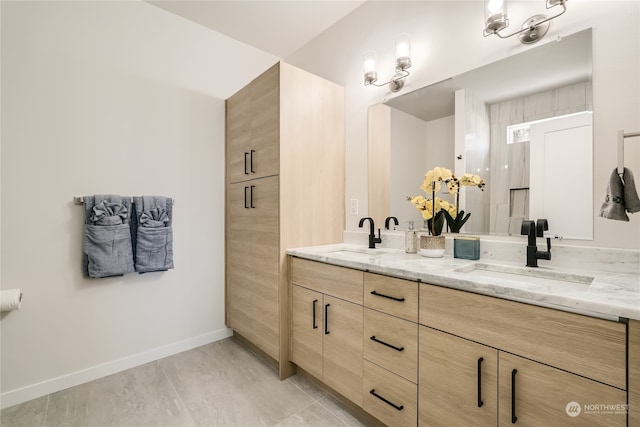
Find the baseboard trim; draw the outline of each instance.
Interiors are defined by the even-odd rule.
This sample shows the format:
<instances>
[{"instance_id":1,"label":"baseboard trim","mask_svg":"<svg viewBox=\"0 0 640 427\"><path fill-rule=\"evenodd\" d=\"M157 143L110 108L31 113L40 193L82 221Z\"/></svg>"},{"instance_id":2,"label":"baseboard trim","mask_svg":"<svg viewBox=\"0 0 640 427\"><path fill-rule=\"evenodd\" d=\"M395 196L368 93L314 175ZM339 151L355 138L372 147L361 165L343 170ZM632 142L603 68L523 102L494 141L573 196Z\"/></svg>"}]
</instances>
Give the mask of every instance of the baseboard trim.
<instances>
[{"instance_id":1,"label":"baseboard trim","mask_svg":"<svg viewBox=\"0 0 640 427\"><path fill-rule=\"evenodd\" d=\"M225 328L173 343L153 349L68 374L0 394L0 409L2 409L78 385L138 366L229 337L233 335L232 329Z\"/></svg>"}]
</instances>

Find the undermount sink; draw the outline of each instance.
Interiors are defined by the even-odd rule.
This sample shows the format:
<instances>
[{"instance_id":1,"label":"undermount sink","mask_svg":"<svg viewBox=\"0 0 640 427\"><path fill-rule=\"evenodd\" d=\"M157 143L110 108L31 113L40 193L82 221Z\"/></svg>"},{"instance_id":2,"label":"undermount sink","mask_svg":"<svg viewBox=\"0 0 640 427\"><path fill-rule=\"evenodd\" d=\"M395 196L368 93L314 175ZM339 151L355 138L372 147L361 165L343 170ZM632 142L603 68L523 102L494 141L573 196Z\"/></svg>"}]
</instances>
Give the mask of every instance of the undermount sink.
<instances>
[{"instance_id":1,"label":"undermount sink","mask_svg":"<svg viewBox=\"0 0 640 427\"><path fill-rule=\"evenodd\" d=\"M573 283L587 285L591 284L594 278L591 276L564 273L545 269L544 267L534 268L499 265L480 263L475 263L470 265L456 269L455 272L473 274L474 277L480 277L501 279L539 284L545 284L549 285Z\"/></svg>"}]
</instances>

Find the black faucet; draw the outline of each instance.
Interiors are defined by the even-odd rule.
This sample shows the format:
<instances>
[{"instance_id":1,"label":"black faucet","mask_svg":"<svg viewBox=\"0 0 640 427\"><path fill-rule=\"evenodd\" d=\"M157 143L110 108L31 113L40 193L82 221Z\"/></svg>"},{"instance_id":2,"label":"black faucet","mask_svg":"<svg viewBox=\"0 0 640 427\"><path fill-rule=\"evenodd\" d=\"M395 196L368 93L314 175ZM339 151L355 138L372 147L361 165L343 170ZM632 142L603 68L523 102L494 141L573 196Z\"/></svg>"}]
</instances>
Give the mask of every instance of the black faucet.
<instances>
[{"instance_id":1,"label":"black faucet","mask_svg":"<svg viewBox=\"0 0 640 427\"><path fill-rule=\"evenodd\" d=\"M538 219L536 224L531 220L522 221L521 234L528 236L528 240L526 258L526 267L538 267L537 261L538 259L551 260L551 247L550 238L547 236L547 251L539 251L536 242L536 237L544 237L544 231L548 230L548 221L545 219Z\"/></svg>"},{"instance_id":2,"label":"black faucet","mask_svg":"<svg viewBox=\"0 0 640 427\"><path fill-rule=\"evenodd\" d=\"M359 223L359 227L362 228L365 220L369 220L370 224L369 244L369 248L370 248L374 249L376 243L382 243L382 240L380 235L380 231L378 228L378 237L375 237L375 231L374 220L369 217L365 217L361 219Z\"/></svg>"},{"instance_id":3,"label":"black faucet","mask_svg":"<svg viewBox=\"0 0 640 427\"><path fill-rule=\"evenodd\" d=\"M385 229L388 230L389 230L389 224L392 219L396 226L400 225L397 218L393 216L390 216L385 219Z\"/></svg>"}]
</instances>

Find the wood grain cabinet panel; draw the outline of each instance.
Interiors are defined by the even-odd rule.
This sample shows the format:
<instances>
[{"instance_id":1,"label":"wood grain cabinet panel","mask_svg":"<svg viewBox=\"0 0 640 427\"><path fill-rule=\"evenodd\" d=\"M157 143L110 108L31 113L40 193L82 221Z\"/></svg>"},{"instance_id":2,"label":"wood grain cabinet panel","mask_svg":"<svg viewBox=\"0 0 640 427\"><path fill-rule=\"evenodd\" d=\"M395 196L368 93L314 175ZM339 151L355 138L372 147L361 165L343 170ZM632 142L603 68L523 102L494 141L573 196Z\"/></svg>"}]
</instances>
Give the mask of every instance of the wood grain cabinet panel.
<instances>
[{"instance_id":1,"label":"wood grain cabinet panel","mask_svg":"<svg viewBox=\"0 0 640 427\"><path fill-rule=\"evenodd\" d=\"M226 100L226 189L225 232L226 284L225 304L227 325L272 359L279 366L280 378L286 378L294 373L293 365L289 364L289 284L286 248L342 242L344 226L344 158L345 136L344 90L341 86L280 61Z\"/></svg>"},{"instance_id":2,"label":"wood grain cabinet panel","mask_svg":"<svg viewBox=\"0 0 640 427\"><path fill-rule=\"evenodd\" d=\"M358 270L351 269L298 258L293 258L292 262L293 266L292 270L292 283L311 288L320 292L338 297L347 301L362 305L363 299L363 272Z\"/></svg>"},{"instance_id":3,"label":"wood grain cabinet panel","mask_svg":"<svg viewBox=\"0 0 640 427\"><path fill-rule=\"evenodd\" d=\"M616 388L545 365L500 351L499 358L499 426L506 426L589 426L627 426L626 392Z\"/></svg>"},{"instance_id":4,"label":"wood grain cabinet panel","mask_svg":"<svg viewBox=\"0 0 640 427\"><path fill-rule=\"evenodd\" d=\"M516 354L525 355L529 358L626 390L626 326L622 323L516 302L430 285L420 285L420 324L441 330Z\"/></svg>"},{"instance_id":5,"label":"wood grain cabinet panel","mask_svg":"<svg viewBox=\"0 0 640 427\"><path fill-rule=\"evenodd\" d=\"M380 311L414 322L418 322L418 291L419 283L370 273L365 273L364 278L364 306Z\"/></svg>"},{"instance_id":6,"label":"wood grain cabinet panel","mask_svg":"<svg viewBox=\"0 0 640 427\"><path fill-rule=\"evenodd\" d=\"M291 333L291 361L305 370L317 378L321 379L323 371L323 294L296 285L292 286L291 305L292 324Z\"/></svg>"},{"instance_id":7,"label":"wood grain cabinet panel","mask_svg":"<svg viewBox=\"0 0 640 427\"><path fill-rule=\"evenodd\" d=\"M323 284L329 276L335 281L334 285L339 288L344 279L347 288L351 281L359 277L360 301L362 296L362 271L353 270L295 258L291 259L291 274L292 278L291 291L291 343L290 360L357 405L362 406L363 350L363 306L322 292L327 289ZM325 272L324 267L330 267Z\"/></svg>"},{"instance_id":8,"label":"wood grain cabinet panel","mask_svg":"<svg viewBox=\"0 0 640 427\"><path fill-rule=\"evenodd\" d=\"M416 426L417 408L417 386L413 383L384 369L368 361L364 361L363 409L390 427Z\"/></svg>"},{"instance_id":9,"label":"wood grain cabinet panel","mask_svg":"<svg viewBox=\"0 0 640 427\"><path fill-rule=\"evenodd\" d=\"M636 320L629 320L629 328L628 371L629 387L629 426L640 426L640 321Z\"/></svg>"},{"instance_id":10,"label":"wood grain cabinet panel","mask_svg":"<svg viewBox=\"0 0 640 427\"><path fill-rule=\"evenodd\" d=\"M497 409L498 387L498 350L430 328L420 326L420 365L419 388L420 403L419 408L419 426L477 426L496 426L498 417Z\"/></svg>"},{"instance_id":11,"label":"wood grain cabinet panel","mask_svg":"<svg viewBox=\"0 0 640 427\"><path fill-rule=\"evenodd\" d=\"M363 350L362 346L363 310L362 306L330 296L324 294L323 305L324 324L325 322L323 357L323 382L358 405L362 406L362 376Z\"/></svg>"},{"instance_id":12,"label":"wood grain cabinet panel","mask_svg":"<svg viewBox=\"0 0 640 427\"><path fill-rule=\"evenodd\" d=\"M417 384L418 370L418 324L373 310L365 308L364 313L364 333L363 337L364 349L364 358L412 382Z\"/></svg>"},{"instance_id":13,"label":"wood grain cabinet panel","mask_svg":"<svg viewBox=\"0 0 640 427\"><path fill-rule=\"evenodd\" d=\"M277 361L279 357L279 320L278 287L279 272L278 259L278 211L277 207L278 183L277 177L270 177L259 180L230 184L227 193L229 204L229 210L234 219L227 227L227 321L228 325L260 348ZM253 208L245 208L244 198L250 198L253 192Z\"/></svg>"}]
</instances>

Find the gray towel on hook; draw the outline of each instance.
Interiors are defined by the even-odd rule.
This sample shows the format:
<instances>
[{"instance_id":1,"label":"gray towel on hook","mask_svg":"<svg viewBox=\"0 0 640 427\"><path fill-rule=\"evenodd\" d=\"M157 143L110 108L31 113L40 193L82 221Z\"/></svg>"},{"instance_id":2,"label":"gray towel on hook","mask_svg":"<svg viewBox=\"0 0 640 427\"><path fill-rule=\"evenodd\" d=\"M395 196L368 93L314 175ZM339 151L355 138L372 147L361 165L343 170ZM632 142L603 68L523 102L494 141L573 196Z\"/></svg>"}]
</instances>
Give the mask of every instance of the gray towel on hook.
<instances>
[{"instance_id":1,"label":"gray towel on hook","mask_svg":"<svg viewBox=\"0 0 640 427\"><path fill-rule=\"evenodd\" d=\"M158 196L143 196L134 198L136 216L135 270L140 273L163 271L174 268L173 258L172 211L172 198Z\"/></svg>"},{"instance_id":2,"label":"gray towel on hook","mask_svg":"<svg viewBox=\"0 0 640 427\"><path fill-rule=\"evenodd\" d=\"M614 220L629 221L629 219L625 211L624 196L624 186L620 176L618 175L616 167L611 174L607 188L605 199L601 207L600 214L601 217Z\"/></svg>"},{"instance_id":3,"label":"gray towel on hook","mask_svg":"<svg viewBox=\"0 0 640 427\"><path fill-rule=\"evenodd\" d=\"M132 247L130 229L130 219L131 205L130 198L113 195L83 196L85 212L85 224L83 238L83 272L86 277L98 278L122 275L134 271Z\"/></svg>"},{"instance_id":4,"label":"gray towel on hook","mask_svg":"<svg viewBox=\"0 0 640 427\"><path fill-rule=\"evenodd\" d=\"M629 169L625 167L623 171L623 175L622 179L624 186L624 203L626 211L630 213L635 213L640 211L640 199L637 192L633 175Z\"/></svg>"}]
</instances>

